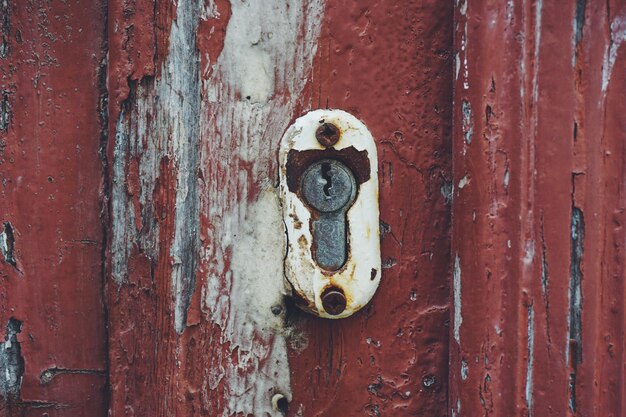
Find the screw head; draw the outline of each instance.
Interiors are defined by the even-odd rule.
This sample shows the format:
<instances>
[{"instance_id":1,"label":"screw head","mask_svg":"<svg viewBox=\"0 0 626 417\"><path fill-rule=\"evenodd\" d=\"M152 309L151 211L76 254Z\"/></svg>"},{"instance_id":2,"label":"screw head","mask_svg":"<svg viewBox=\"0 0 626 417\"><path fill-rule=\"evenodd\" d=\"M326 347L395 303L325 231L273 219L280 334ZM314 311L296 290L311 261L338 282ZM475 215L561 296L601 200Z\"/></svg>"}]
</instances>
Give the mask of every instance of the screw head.
<instances>
[{"instance_id":1,"label":"screw head","mask_svg":"<svg viewBox=\"0 0 626 417\"><path fill-rule=\"evenodd\" d=\"M340 134L339 128L335 125L331 123L324 123L318 127L315 134L316 138L320 144L326 147L333 146L339 140Z\"/></svg>"},{"instance_id":2,"label":"screw head","mask_svg":"<svg viewBox=\"0 0 626 417\"><path fill-rule=\"evenodd\" d=\"M324 291L321 297L323 307L326 312L331 315L339 315L346 309L347 303L345 296L343 292L340 288L334 287L330 287Z\"/></svg>"}]
</instances>

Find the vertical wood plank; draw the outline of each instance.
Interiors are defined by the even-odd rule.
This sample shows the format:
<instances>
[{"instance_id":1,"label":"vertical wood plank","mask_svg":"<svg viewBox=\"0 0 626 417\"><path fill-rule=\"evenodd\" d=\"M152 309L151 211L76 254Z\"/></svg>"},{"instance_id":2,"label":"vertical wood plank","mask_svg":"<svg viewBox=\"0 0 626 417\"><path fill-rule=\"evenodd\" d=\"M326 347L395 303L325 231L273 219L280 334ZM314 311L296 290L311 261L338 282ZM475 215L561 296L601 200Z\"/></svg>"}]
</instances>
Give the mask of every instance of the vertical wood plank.
<instances>
[{"instance_id":1,"label":"vertical wood plank","mask_svg":"<svg viewBox=\"0 0 626 417\"><path fill-rule=\"evenodd\" d=\"M110 141L108 155L111 168L111 230L108 296L110 311L110 352L112 391L111 415L166 415L282 415L271 403L276 393L291 398L284 318L284 231L275 186L277 179L276 155L279 139L293 117L310 106L301 94L309 78L323 11L323 1L214 2L180 1L174 9L166 9L167 1L154 3L155 15L143 14L139 10L152 10L151 2L113 3L109 15L110 41L123 49L110 64L109 80L115 100L110 100ZM167 13L166 24L152 24L153 32L134 32L135 25L143 27ZM278 306L283 313L274 314L271 309ZM150 56L154 65L143 61ZM168 40L152 42L143 38Z\"/></svg>"},{"instance_id":2,"label":"vertical wood plank","mask_svg":"<svg viewBox=\"0 0 626 417\"><path fill-rule=\"evenodd\" d=\"M623 67L624 9L620 2L543 2L539 0L500 3L459 1L456 9L454 123L453 145L454 173L453 238L454 272L450 415L572 415L623 415L623 371L623 266L624 260L622 214L624 210L624 123L614 117L623 107L624 74L613 69Z\"/></svg>"},{"instance_id":3,"label":"vertical wood plank","mask_svg":"<svg viewBox=\"0 0 626 417\"><path fill-rule=\"evenodd\" d=\"M342 1L327 4L311 88L314 103L320 107L340 108L352 112L366 123L378 144L383 274L380 286L370 305L352 317L338 322L318 319L293 311L289 318L299 337L290 339L293 392L293 415L312 416L382 416L445 415L447 404L449 297L449 242L451 162L450 158L452 49L452 3L432 1Z\"/></svg>"},{"instance_id":4,"label":"vertical wood plank","mask_svg":"<svg viewBox=\"0 0 626 417\"><path fill-rule=\"evenodd\" d=\"M102 139L102 100L105 95L105 3L100 1L73 1L63 2L6 0L0 6L0 291L0 407L1 416L106 416L106 343L105 314L102 296L103 282L103 236L100 195L103 169L98 153Z\"/></svg>"}]
</instances>

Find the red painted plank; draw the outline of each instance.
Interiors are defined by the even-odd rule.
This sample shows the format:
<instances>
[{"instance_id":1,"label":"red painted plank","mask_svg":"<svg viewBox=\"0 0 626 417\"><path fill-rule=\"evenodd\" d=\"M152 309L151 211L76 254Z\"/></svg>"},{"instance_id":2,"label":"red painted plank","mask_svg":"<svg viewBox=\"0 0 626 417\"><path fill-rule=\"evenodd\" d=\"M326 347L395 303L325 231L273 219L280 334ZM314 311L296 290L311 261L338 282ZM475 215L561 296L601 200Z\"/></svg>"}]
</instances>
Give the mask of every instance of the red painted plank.
<instances>
[{"instance_id":1,"label":"red painted plank","mask_svg":"<svg viewBox=\"0 0 626 417\"><path fill-rule=\"evenodd\" d=\"M10 382L0 384L0 414L8 416L106 416L106 340L104 306L102 298L103 246L100 199L102 164L98 154L102 138L100 101L104 92L104 6L102 2L9 1L0 5L2 41L0 55L1 88L2 92L0 146L0 218L4 225L4 236L0 244L0 327L4 344L0 356L3 378L8 370Z\"/></svg>"},{"instance_id":2,"label":"red painted plank","mask_svg":"<svg viewBox=\"0 0 626 417\"><path fill-rule=\"evenodd\" d=\"M619 47L625 34L623 5L592 2L555 3L538 1L498 3L461 1L456 12L456 52L453 149L455 186L453 210L454 300L451 353L450 415L514 415L543 416L624 415L624 381L623 377L624 261L622 216L626 203L623 188L625 163L624 124L616 118L623 105L624 73L615 69L624 67L624 51Z\"/></svg>"},{"instance_id":3,"label":"red painted plank","mask_svg":"<svg viewBox=\"0 0 626 417\"><path fill-rule=\"evenodd\" d=\"M371 304L351 318L337 321L319 320L293 310L288 317L307 347L294 346L290 355L293 389L292 415L316 416L355 415L444 415L447 407L449 260L449 217L450 145L451 123L452 6L444 2L430 1L393 2L389 1L346 1L339 4L328 3L323 22L323 30L310 89L316 106L348 110L366 123L378 143L383 273L380 286Z\"/></svg>"}]
</instances>

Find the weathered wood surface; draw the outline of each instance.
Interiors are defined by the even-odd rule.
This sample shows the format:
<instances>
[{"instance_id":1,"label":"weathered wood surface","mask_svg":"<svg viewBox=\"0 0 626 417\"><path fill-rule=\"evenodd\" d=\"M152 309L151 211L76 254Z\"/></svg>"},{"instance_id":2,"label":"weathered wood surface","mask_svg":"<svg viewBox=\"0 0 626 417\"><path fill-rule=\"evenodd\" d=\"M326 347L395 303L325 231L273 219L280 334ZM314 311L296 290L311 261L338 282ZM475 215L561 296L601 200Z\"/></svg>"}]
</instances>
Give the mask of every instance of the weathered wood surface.
<instances>
[{"instance_id":1,"label":"weathered wood surface","mask_svg":"<svg viewBox=\"0 0 626 417\"><path fill-rule=\"evenodd\" d=\"M100 194L103 166L98 153L102 139L101 100L105 86L105 5L98 1L23 1L5 0L0 5L0 283L0 416L106 416L106 340L103 292L103 233Z\"/></svg>"},{"instance_id":2,"label":"weathered wood surface","mask_svg":"<svg viewBox=\"0 0 626 417\"><path fill-rule=\"evenodd\" d=\"M625 2L459 1L190 0L8 1L0 3L0 193L0 329L0 416L361 416L500 416L621 416L625 414L624 349L626 124L624 120L626 12ZM362 119L378 141L383 278L371 304L351 318L332 322L300 312L289 301L283 274L285 235L276 187L278 142L289 123L313 108L343 108ZM271 400L284 396L276 410Z\"/></svg>"},{"instance_id":3,"label":"weathered wood surface","mask_svg":"<svg viewBox=\"0 0 626 417\"><path fill-rule=\"evenodd\" d=\"M452 250L454 259L450 410L451 416L622 416L626 414L625 346L624 329L626 169L624 102L626 98L626 4L622 1L545 2L539 1L459 1L455 13L454 176L453 230Z\"/></svg>"},{"instance_id":4,"label":"weathered wood surface","mask_svg":"<svg viewBox=\"0 0 626 417\"><path fill-rule=\"evenodd\" d=\"M447 385L449 214L451 87L452 6L438 1L384 2L265 1L153 2L144 0L131 3L112 1L109 7L109 143L110 217L107 291L110 331L111 416L210 415L282 415L270 402L275 394L286 396L290 416L445 414ZM381 287L371 306L348 320L330 322L305 315L286 303L283 273L284 230L277 198L277 151L280 138L291 121L308 110L328 106L350 111L366 123L379 144L384 270Z\"/></svg>"}]
</instances>

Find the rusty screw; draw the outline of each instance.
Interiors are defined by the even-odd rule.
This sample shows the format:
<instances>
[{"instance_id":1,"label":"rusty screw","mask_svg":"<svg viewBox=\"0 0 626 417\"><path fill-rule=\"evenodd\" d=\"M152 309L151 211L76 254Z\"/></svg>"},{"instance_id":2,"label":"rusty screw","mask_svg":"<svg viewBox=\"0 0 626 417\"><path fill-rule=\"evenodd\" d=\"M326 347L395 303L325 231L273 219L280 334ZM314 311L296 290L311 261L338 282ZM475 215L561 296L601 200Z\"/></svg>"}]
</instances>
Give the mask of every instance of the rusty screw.
<instances>
[{"instance_id":1,"label":"rusty screw","mask_svg":"<svg viewBox=\"0 0 626 417\"><path fill-rule=\"evenodd\" d=\"M316 138L320 144L326 147L333 146L339 140L340 134L338 127L331 123L323 123L316 131Z\"/></svg>"},{"instance_id":2,"label":"rusty screw","mask_svg":"<svg viewBox=\"0 0 626 417\"><path fill-rule=\"evenodd\" d=\"M324 291L321 297L324 310L329 314L334 315L338 315L342 313L346 308L347 302L344 294L342 290L336 287L330 287Z\"/></svg>"}]
</instances>

